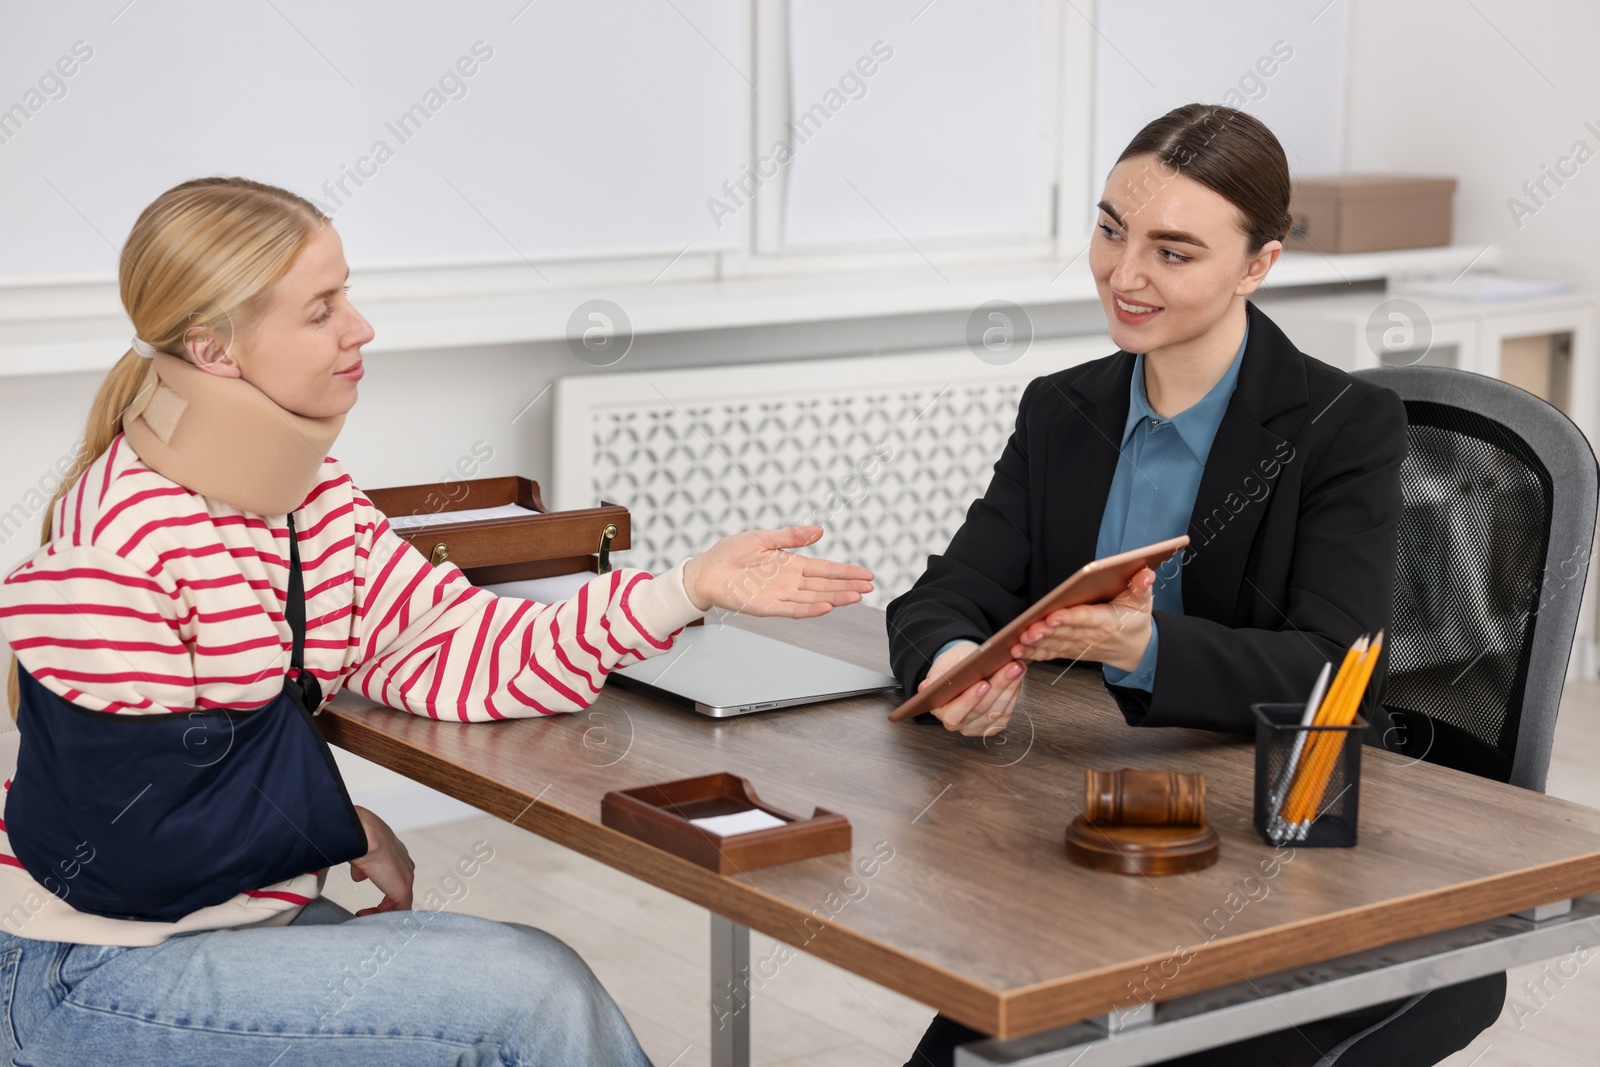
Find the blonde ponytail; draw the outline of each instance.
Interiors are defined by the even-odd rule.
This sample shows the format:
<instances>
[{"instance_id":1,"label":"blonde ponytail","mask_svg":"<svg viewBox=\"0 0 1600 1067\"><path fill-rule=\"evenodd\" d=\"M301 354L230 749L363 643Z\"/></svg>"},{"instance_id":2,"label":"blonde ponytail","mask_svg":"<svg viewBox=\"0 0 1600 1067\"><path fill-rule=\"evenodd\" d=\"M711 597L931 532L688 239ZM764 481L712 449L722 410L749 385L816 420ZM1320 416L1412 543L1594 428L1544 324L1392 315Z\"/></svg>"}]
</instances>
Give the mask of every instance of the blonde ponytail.
<instances>
[{"instance_id":1,"label":"blonde ponytail","mask_svg":"<svg viewBox=\"0 0 1600 1067\"><path fill-rule=\"evenodd\" d=\"M247 328L308 239L330 220L309 201L284 189L236 177L213 177L186 182L162 194L139 215L119 258L119 286L122 303L139 336L157 348L187 358L184 341L190 330L204 326L228 338ZM48 544L54 536L54 510L83 474L105 452L122 429L122 414L137 396L150 364L130 348L110 370L97 392L69 474L63 478L44 511L40 544ZM20 703L17 657L11 655L6 698L14 722Z\"/></svg>"}]
</instances>

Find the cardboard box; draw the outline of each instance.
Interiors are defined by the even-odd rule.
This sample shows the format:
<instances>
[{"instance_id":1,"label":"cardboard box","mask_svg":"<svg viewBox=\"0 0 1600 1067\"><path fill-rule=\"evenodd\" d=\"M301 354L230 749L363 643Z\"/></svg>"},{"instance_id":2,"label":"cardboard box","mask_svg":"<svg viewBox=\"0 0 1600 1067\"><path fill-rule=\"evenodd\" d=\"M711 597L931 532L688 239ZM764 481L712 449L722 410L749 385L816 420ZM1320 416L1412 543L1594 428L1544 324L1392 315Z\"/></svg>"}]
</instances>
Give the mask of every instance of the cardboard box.
<instances>
[{"instance_id":1,"label":"cardboard box","mask_svg":"<svg viewBox=\"0 0 1600 1067\"><path fill-rule=\"evenodd\" d=\"M1326 254L1365 252L1441 246L1451 244L1454 178L1387 175L1343 175L1294 180L1291 201L1292 228L1285 248L1315 250Z\"/></svg>"},{"instance_id":2,"label":"cardboard box","mask_svg":"<svg viewBox=\"0 0 1600 1067\"><path fill-rule=\"evenodd\" d=\"M1572 336L1569 332L1521 337L1506 337L1501 342L1499 378L1543 399L1564 411L1569 411Z\"/></svg>"}]
</instances>

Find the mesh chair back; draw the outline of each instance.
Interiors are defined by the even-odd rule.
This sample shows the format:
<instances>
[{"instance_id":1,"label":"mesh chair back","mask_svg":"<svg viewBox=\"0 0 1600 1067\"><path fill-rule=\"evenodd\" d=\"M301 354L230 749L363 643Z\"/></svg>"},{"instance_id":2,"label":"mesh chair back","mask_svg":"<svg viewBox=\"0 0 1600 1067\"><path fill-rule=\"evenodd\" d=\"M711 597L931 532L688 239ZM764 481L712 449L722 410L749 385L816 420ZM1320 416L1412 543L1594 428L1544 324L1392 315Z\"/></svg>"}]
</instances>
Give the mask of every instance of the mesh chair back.
<instances>
[{"instance_id":1,"label":"mesh chair back","mask_svg":"<svg viewBox=\"0 0 1600 1067\"><path fill-rule=\"evenodd\" d=\"M1408 453L1401 470L1404 509L1399 534L1393 619L1385 643L1390 656L1383 702L1393 721L1384 745L1408 755L1532 789L1544 788L1562 684L1566 674L1594 534L1597 485L1600 481L1593 453L1580 431L1559 410L1518 388L1487 377L1444 368L1408 367L1358 371L1358 375L1399 393L1408 413Z\"/></svg>"}]
</instances>

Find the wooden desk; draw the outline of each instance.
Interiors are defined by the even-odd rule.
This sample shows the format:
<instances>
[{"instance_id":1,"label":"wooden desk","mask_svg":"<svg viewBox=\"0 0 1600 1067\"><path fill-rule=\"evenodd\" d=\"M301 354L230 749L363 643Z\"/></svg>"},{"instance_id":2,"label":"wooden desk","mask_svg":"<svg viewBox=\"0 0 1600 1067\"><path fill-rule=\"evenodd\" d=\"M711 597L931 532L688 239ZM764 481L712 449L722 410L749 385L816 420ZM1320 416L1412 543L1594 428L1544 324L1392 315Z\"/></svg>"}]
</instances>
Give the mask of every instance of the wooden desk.
<instances>
[{"instance_id":1,"label":"wooden desk","mask_svg":"<svg viewBox=\"0 0 1600 1067\"><path fill-rule=\"evenodd\" d=\"M940 728L885 722L894 701L884 695L718 721L612 685L587 713L486 724L446 723L396 712L344 693L320 718L331 741L411 778L931 1006L997 1038L1023 1035L1382 946L1600 890L1600 811L1370 749L1363 756L1360 845L1354 849L1271 849L1251 827L1253 747L1249 739L1188 730L1135 730L1125 725L1095 671L1041 664L1025 680L1017 716L1003 743L958 738ZM766 802L804 814L817 805L846 814L854 827L854 853L721 877L599 825L604 792L716 771L745 776ZM1084 767L1201 770L1207 777L1209 818L1222 837L1222 859L1205 871L1157 880L1078 869L1064 858L1063 831L1081 805ZM886 669L887 645L881 612L856 606L810 621L737 619L737 624L877 669Z\"/></svg>"}]
</instances>

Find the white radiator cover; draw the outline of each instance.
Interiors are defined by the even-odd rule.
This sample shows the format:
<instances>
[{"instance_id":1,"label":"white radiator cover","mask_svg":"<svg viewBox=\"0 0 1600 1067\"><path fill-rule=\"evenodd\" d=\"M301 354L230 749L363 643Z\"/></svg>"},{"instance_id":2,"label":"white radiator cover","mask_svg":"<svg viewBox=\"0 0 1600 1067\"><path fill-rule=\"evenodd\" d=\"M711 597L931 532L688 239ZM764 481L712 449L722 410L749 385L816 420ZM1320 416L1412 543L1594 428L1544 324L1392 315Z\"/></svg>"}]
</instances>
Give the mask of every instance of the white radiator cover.
<instances>
[{"instance_id":1,"label":"white radiator cover","mask_svg":"<svg viewBox=\"0 0 1600 1067\"><path fill-rule=\"evenodd\" d=\"M824 526L824 537L808 553L862 564L875 572L875 589L866 602L881 607L914 584L930 553L943 552L974 499L982 495L1015 424L1021 389L1033 378L1110 354L1117 348L1106 335L1035 342L1015 362L991 366L965 348L880 356L575 376L558 379L554 391L554 480L549 505L561 509L592 506L602 499L630 508L633 545L617 562L659 574L729 532L810 522Z\"/></svg>"}]
</instances>

